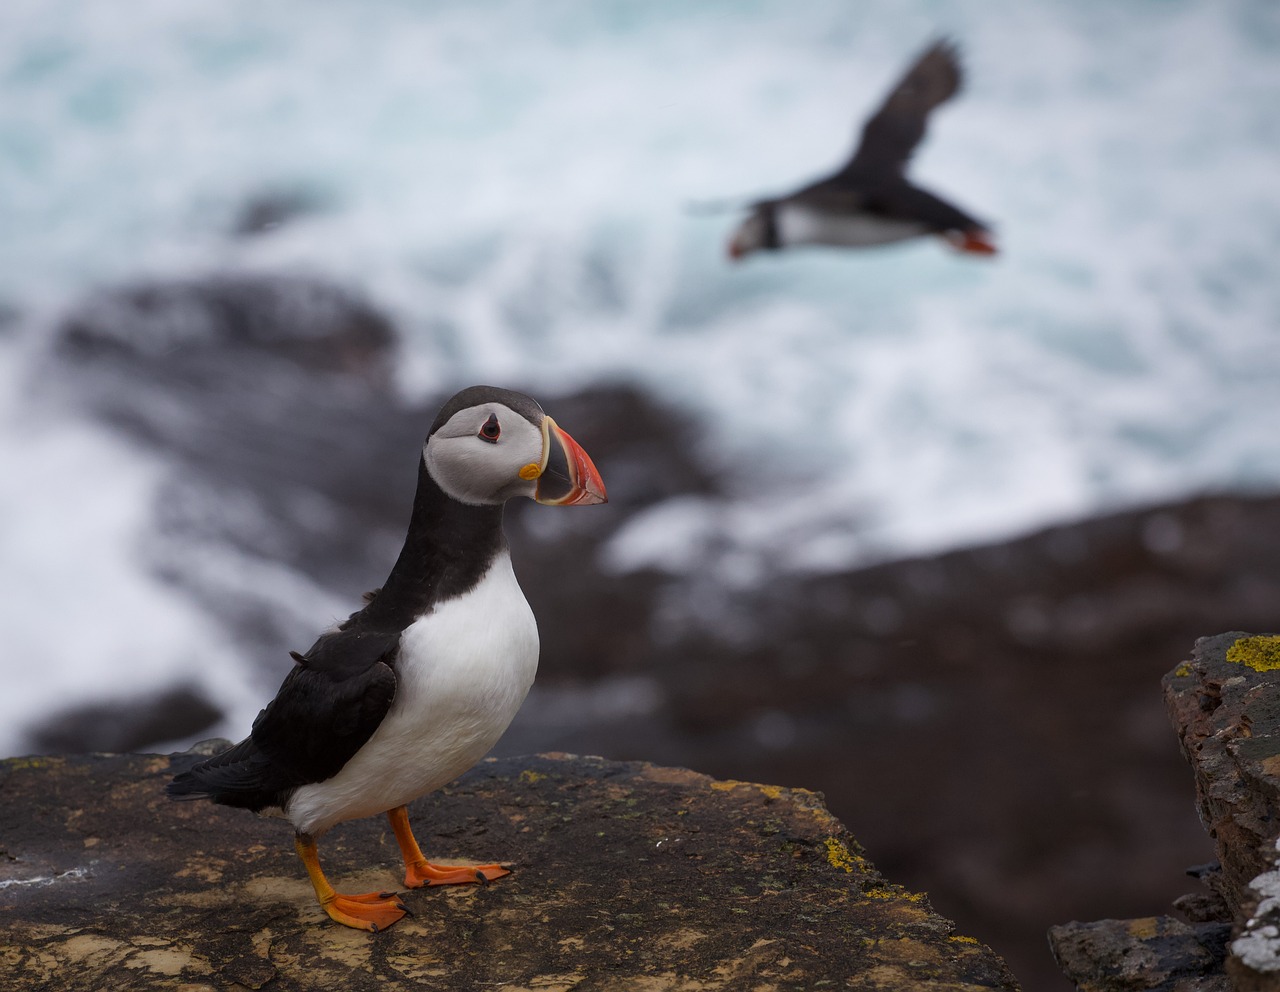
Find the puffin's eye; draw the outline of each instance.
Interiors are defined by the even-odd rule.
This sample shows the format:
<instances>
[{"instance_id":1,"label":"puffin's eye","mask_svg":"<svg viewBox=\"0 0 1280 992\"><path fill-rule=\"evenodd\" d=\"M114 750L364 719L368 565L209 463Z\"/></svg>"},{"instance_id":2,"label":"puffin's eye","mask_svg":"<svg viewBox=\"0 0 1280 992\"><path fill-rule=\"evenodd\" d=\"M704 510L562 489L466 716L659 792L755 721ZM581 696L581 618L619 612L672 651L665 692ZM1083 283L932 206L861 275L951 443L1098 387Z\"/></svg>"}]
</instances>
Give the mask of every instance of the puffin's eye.
<instances>
[{"instance_id":1,"label":"puffin's eye","mask_svg":"<svg viewBox=\"0 0 1280 992\"><path fill-rule=\"evenodd\" d=\"M492 443L496 443L501 433L501 428L498 420L494 414L490 414L488 419L481 428L478 435L481 439Z\"/></svg>"}]
</instances>

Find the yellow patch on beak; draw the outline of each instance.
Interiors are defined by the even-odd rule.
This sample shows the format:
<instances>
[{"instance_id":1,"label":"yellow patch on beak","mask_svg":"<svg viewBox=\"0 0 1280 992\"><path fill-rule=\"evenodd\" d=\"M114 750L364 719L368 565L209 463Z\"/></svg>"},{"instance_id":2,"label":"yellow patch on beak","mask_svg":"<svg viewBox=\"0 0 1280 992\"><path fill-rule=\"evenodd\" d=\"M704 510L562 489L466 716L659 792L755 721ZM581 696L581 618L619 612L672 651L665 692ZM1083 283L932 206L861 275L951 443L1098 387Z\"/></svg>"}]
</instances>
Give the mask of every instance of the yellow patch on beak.
<instances>
[{"instance_id":1,"label":"yellow patch on beak","mask_svg":"<svg viewBox=\"0 0 1280 992\"><path fill-rule=\"evenodd\" d=\"M528 463L519 470L518 474L521 479L528 480L538 479L541 475L543 471L542 467L536 463Z\"/></svg>"}]
</instances>

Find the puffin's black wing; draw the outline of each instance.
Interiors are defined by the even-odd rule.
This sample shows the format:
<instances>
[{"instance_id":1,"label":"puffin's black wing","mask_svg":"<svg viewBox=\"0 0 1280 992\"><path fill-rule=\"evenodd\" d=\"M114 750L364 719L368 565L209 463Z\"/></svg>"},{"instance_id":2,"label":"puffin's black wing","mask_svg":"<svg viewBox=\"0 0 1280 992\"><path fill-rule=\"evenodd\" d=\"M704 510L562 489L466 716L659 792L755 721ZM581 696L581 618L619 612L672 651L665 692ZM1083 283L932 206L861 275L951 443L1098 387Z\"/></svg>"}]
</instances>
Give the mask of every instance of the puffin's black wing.
<instances>
[{"instance_id":1,"label":"puffin's black wing","mask_svg":"<svg viewBox=\"0 0 1280 992\"><path fill-rule=\"evenodd\" d=\"M904 75L863 129L860 143L851 159L833 178L861 179L902 174L911 155L925 134L927 118L930 112L957 92L962 82L962 74L955 46L947 40L939 40L927 49Z\"/></svg>"},{"instance_id":2,"label":"puffin's black wing","mask_svg":"<svg viewBox=\"0 0 1280 992\"><path fill-rule=\"evenodd\" d=\"M986 229L987 225L944 200L927 191L905 182L870 189L863 198L865 212L889 218L914 220L927 225L930 230L940 233L951 232L962 232L978 229Z\"/></svg>"},{"instance_id":3,"label":"puffin's black wing","mask_svg":"<svg viewBox=\"0 0 1280 992\"><path fill-rule=\"evenodd\" d=\"M390 708L397 687L393 669L401 632L364 631L356 628L323 635L286 678L279 692L254 722L250 739L274 764L294 770L304 783L323 781L335 774L367 742Z\"/></svg>"},{"instance_id":4,"label":"puffin's black wing","mask_svg":"<svg viewBox=\"0 0 1280 992\"><path fill-rule=\"evenodd\" d=\"M306 655L296 656L297 666L287 675L274 699L258 714L248 739L176 776L166 791L175 798L209 798L221 804L258 809L282 804L290 791L302 785L322 781L335 775L370 738L390 708L396 689L394 666L401 631L373 631L353 626L322 636Z\"/></svg>"}]
</instances>

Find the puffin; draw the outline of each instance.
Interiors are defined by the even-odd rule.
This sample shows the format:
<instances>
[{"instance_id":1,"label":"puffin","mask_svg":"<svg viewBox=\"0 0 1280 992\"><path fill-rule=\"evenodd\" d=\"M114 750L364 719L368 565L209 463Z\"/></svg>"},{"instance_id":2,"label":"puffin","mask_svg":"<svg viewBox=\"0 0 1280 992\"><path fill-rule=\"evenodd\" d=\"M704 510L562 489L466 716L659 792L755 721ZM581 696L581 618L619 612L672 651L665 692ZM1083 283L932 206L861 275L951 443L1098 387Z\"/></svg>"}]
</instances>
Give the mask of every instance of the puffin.
<instances>
[{"instance_id":1,"label":"puffin","mask_svg":"<svg viewBox=\"0 0 1280 992\"><path fill-rule=\"evenodd\" d=\"M848 161L835 173L787 195L751 202L750 212L732 234L726 250L733 261L760 250L779 250L807 244L857 248L887 244L928 235L940 235L960 252L992 256L997 250L990 227L953 205L910 182L904 175L911 155L924 136L929 113L959 91L963 77L955 45L942 39L927 48L913 63L862 129L861 139Z\"/></svg>"},{"instance_id":2,"label":"puffin","mask_svg":"<svg viewBox=\"0 0 1280 992\"><path fill-rule=\"evenodd\" d=\"M382 588L366 595L365 606L321 635L306 653L291 652L294 664L243 740L175 775L165 791L176 800L200 799L286 818L295 829L295 845L323 911L336 922L370 932L385 929L408 912L393 892L339 894L326 879L318 858L317 840L336 823L385 813L404 859L406 887L489 882L510 872L497 863L461 867L434 865L423 856L411 828L406 805L456 778L489 752L513 719L534 680L540 650L536 621L515 577L502 525L504 503L519 496L555 507L606 503L604 483L588 454L529 396L493 386L472 386L454 395L440 410L421 449L416 493L404 545Z\"/></svg>"}]
</instances>

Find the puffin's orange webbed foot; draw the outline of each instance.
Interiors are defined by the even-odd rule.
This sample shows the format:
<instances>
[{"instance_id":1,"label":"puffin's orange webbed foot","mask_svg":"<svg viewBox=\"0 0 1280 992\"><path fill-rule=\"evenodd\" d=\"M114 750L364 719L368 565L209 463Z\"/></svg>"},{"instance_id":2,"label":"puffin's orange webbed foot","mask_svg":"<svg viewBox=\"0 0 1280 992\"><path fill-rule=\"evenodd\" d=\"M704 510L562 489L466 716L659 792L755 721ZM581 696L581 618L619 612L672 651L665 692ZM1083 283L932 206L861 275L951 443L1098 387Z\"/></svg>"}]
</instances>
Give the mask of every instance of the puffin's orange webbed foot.
<instances>
[{"instance_id":1,"label":"puffin's orange webbed foot","mask_svg":"<svg viewBox=\"0 0 1280 992\"><path fill-rule=\"evenodd\" d=\"M388 811L387 815L402 853L406 869L404 883L407 888L441 885L477 883L487 883L510 873L509 869L497 864L458 866L446 866L431 864L423 855L413 835L409 822L406 807L402 806Z\"/></svg>"},{"instance_id":2,"label":"puffin's orange webbed foot","mask_svg":"<svg viewBox=\"0 0 1280 992\"><path fill-rule=\"evenodd\" d=\"M406 864L405 886L409 888L442 885L476 883L487 883L510 873L510 870L497 864L466 866L445 866L432 864L424 859Z\"/></svg>"},{"instance_id":3,"label":"puffin's orange webbed foot","mask_svg":"<svg viewBox=\"0 0 1280 992\"><path fill-rule=\"evenodd\" d=\"M328 882L320 868L315 840L310 835L300 834L295 839L296 848L306 868L321 907L332 920L347 926L372 932L384 930L410 912L393 892L377 892L349 895L336 892Z\"/></svg>"},{"instance_id":4,"label":"puffin's orange webbed foot","mask_svg":"<svg viewBox=\"0 0 1280 992\"><path fill-rule=\"evenodd\" d=\"M406 915L411 915L409 910L394 893L372 892L355 895L347 895L336 893L329 899L321 902L321 906L333 920L347 926L372 932L376 932L385 929Z\"/></svg>"}]
</instances>

